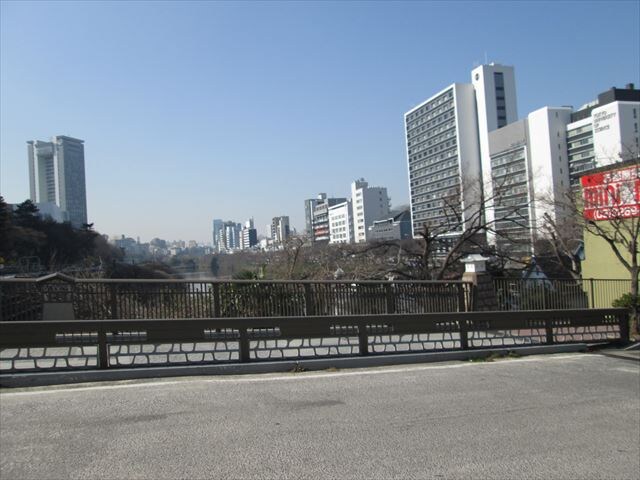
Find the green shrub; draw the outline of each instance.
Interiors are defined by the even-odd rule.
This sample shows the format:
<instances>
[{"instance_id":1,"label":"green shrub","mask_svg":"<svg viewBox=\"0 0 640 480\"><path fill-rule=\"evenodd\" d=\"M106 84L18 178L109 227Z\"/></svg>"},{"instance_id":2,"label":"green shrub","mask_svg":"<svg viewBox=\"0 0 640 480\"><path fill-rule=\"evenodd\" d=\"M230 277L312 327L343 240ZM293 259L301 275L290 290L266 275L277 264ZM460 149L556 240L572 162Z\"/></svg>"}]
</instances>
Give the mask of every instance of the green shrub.
<instances>
[{"instance_id":1,"label":"green shrub","mask_svg":"<svg viewBox=\"0 0 640 480\"><path fill-rule=\"evenodd\" d=\"M633 302L631 293L624 293L621 297L617 299L612 302L612 306L618 308L632 308ZM640 296L636 300L636 307L640 309Z\"/></svg>"}]
</instances>

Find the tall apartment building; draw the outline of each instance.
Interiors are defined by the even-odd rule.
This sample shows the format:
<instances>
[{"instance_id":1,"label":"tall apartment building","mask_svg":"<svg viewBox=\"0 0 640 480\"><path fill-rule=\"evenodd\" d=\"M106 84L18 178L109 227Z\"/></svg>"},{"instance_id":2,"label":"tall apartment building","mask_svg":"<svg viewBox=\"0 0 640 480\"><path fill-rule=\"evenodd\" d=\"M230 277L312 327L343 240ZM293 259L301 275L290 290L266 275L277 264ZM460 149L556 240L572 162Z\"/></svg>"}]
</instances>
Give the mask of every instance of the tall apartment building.
<instances>
[{"instance_id":1,"label":"tall apartment building","mask_svg":"<svg viewBox=\"0 0 640 480\"><path fill-rule=\"evenodd\" d=\"M437 93L405 114L406 139L412 226L413 235L417 236L425 227L436 228L447 222L446 204L453 204L460 208L463 226L467 223L470 215L479 205L481 197L481 169L474 85L455 83ZM462 231L462 227L450 231L447 235L456 235Z\"/></svg>"},{"instance_id":2,"label":"tall apartment building","mask_svg":"<svg viewBox=\"0 0 640 480\"><path fill-rule=\"evenodd\" d=\"M544 222L545 215L550 215L554 221L559 221L559 211L553 206L563 199L569 188L569 173L566 149L566 126L570 120L571 107L544 107L529 114L525 119L512 123L489 134L491 188L495 195L491 213L495 221L494 227L497 231L496 244L503 250L509 250L513 256L530 256L533 252L533 246L537 233Z\"/></svg>"},{"instance_id":3,"label":"tall apartment building","mask_svg":"<svg viewBox=\"0 0 640 480\"><path fill-rule=\"evenodd\" d=\"M353 223L354 241L357 243L366 242L367 238L367 228L372 225L374 221L387 217L389 214L389 200L386 187L369 187L367 182L362 178L351 183L351 187L353 215Z\"/></svg>"},{"instance_id":4,"label":"tall apartment building","mask_svg":"<svg viewBox=\"0 0 640 480\"><path fill-rule=\"evenodd\" d=\"M578 186L580 177L583 173L592 169L606 166L620 159L638 155L640 139L638 128L640 121L640 90L635 89L633 84L629 84L623 89L613 88L598 95L597 99L585 105L571 115L571 121L567 126L567 148L572 186Z\"/></svg>"},{"instance_id":5,"label":"tall apartment building","mask_svg":"<svg viewBox=\"0 0 640 480\"><path fill-rule=\"evenodd\" d=\"M285 243L289 239L290 231L289 216L281 216L272 218L271 229L271 238L274 243L279 244Z\"/></svg>"},{"instance_id":6,"label":"tall apartment building","mask_svg":"<svg viewBox=\"0 0 640 480\"><path fill-rule=\"evenodd\" d=\"M222 219L212 219L212 225L213 249L215 253L220 253L220 233L223 228L224 223Z\"/></svg>"},{"instance_id":7,"label":"tall apartment building","mask_svg":"<svg viewBox=\"0 0 640 480\"><path fill-rule=\"evenodd\" d=\"M304 200L305 214L305 234L313 238L313 216L315 207L318 203L318 198L308 199ZM322 195L326 198L326 194L319 194Z\"/></svg>"},{"instance_id":8,"label":"tall apartment building","mask_svg":"<svg viewBox=\"0 0 640 480\"><path fill-rule=\"evenodd\" d=\"M328 198L325 193L320 193L317 198L316 204L313 211L312 224L313 234L312 238L314 242L327 242L330 240L329 207L346 202L347 198Z\"/></svg>"},{"instance_id":9,"label":"tall apartment building","mask_svg":"<svg viewBox=\"0 0 640 480\"><path fill-rule=\"evenodd\" d=\"M242 228L240 238L240 248L244 250L251 248L258 243L257 235L257 231L254 226L253 217L245 222L244 228Z\"/></svg>"},{"instance_id":10,"label":"tall apartment building","mask_svg":"<svg viewBox=\"0 0 640 480\"><path fill-rule=\"evenodd\" d=\"M240 249L241 247L241 232L242 228L241 224L230 221L224 221L218 233L217 242L217 252L230 253Z\"/></svg>"},{"instance_id":11,"label":"tall apartment building","mask_svg":"<svg viewBox=\"0 0 640 480\"><path fill-rule=\"evenodd\" d=\"M495 196L492 183L489 137L490 133L518 120L515 76L513 67L492 63L474 68L471 73L472 84L474 89L477 119L478 137L480 148L485 216L487 222L494 222L493 200Z\"/></svg>"},{"instance_id":12,"label":"tall apartment building","mask_svg":"<svg viewBox=\"0 0 640 480\"><path fill-rule=\"evenodd\" d=\"M55 205L63 212L64 219L69 221L74 227L78 228L87 223L87 210L85 172L84 153L84 141L66 136L53 136L50 142L38 141L28 141L28 159L30 183L30 198L33 203Z\"/></svg>"},{"instance_id":13,"label":"tall apartment building","mask_svg":"<svg viewBox=\"0 0 640 480\"><path fill-rule=\"evenodd\" d=\"M328 207L328 212L329 232L330 238L329 243L352 243L354 239L354 228L352 204L352 200L347 200L347 201Z\"/></svg>"}]
</instances>

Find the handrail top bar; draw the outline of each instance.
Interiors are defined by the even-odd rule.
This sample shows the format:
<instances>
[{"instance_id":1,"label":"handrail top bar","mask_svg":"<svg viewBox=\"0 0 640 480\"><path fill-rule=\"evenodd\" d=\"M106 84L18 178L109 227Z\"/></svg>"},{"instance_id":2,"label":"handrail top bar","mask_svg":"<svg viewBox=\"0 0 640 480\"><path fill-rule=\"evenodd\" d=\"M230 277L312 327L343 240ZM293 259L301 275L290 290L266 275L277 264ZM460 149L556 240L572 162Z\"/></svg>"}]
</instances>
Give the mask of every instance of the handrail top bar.
<instances>
[{"instance_id":1,"label":"handrail top bar","mask_svg":"<svg viewBox=\"0 0 640 480\"><path fill-rule=\"evenodd\" d=\"M74 283L125 283L174 284L187 283L214 284L323 284L339 284L343 285L360 284L373 284L377 285L394 284L433 284L437 285L444 284L471 284L472 282L457 280L233 280L201 279L203 280L185 279L103 279L77 278L69 277L65 278L48 275L48 276L36 278L0 278L0 283L42 283L58 278Z\"/></svg>"},{"instance_id":2,"label":"handrail top bar","mask_svg":"<svg viewBox=\"0 0 640 480\"><path fill-rule=\"evenodd\" d=\"M155 322L198 323L208 322L221 323L274 323L276 327L278 322L283 321L292 322L299 321L305 324L314 320L340 323L351 322L383 322L387 319L391 321L420 318L427 320L431 318L440 318L460 320L489 317L527 317L535 319L542 319L585 314L589 317L595 317L603 315L626 314L629 310L625 308L611 308L592 309L586 308L577 309L498 311L450 312L422 313L409 314L405 313L381 314L360 314L333 316L328 315L308 316L281 316L227 317L187 318L174 319L170 318L150 319L87 319L65 320L36 320L0 321L0 325L19 324L67 324L71 325L87 323L105 324L116 323L151 324Z\"/></svg>"},{"instance_id":3,"label":"handrail top bar","mask_svg":"<svg viewBox=\"0 0 640 480\"><path fill-rule=\"evenodd\" d=\"M632 280L631 279L611 278L583 278L579 279L567 278L532 278L528 279L511 277L494 277L493 280L504 281L538 282L568 281L576 282L595 281L623 281L627 282Z\"/></svg>"},{"instance_id":4,"label":"handrail top bar","mask_svg":"<svg viewBox=\"0 0 640 480\"><path fill-rule=\"evenodd\" d=\"M142 284L149 283L173 283L177 284L186 283L217 284L328 284L378 284L469 284L473 282L458 280L359 280L311 280L307 279L293 280L246 280L224 279L150 279L128 278L80 278L72 277L62 273L55 273L40 277L26 277L0 278L0 283L44 283L57 279L73 283L138 283ZM593 281L598 282L608 281L623 282L629 282L631 279L609 278L584 278L580 279L566 278L544 279L540 278L528 279L509 277L494 277L493 281L528 282L552 282L556 281L567 282L571 281L576 283Z\"/></svg>"}]
</instances>

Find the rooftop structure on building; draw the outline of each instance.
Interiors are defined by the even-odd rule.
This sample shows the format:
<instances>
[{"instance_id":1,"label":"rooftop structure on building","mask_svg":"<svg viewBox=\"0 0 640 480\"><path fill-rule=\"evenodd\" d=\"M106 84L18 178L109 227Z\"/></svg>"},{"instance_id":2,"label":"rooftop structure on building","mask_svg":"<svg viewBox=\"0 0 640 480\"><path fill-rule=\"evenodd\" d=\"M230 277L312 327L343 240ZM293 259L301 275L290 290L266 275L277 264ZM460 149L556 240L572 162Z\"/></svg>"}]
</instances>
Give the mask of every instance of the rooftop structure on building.
<instances>
[{"instance_id":1,"label":"rooftop structure on building","mask_svg":"<svg viewBox=\"0 0 640 480\"><path fill-rule=\"evenodd\" d=\"M410 210L406 209L389 218L374 221L372 225L368 227L368 233L367 237L370 242L378 242L409 239L412 237L411 228L411 217Z\"/></svg>"}]
</instances>

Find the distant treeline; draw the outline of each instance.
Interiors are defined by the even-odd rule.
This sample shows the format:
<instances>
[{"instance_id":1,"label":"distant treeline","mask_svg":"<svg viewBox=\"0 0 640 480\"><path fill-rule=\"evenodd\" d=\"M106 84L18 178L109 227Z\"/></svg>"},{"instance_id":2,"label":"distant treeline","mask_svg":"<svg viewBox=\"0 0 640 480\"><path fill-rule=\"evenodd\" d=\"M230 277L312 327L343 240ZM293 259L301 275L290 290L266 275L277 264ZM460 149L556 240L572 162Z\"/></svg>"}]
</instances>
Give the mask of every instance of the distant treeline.
<instances>
[{"instance_id":1,"label":"distant treeline","mask_svg":"<svg viewBox=\"0 0 640 480\"><path fill-rule=\"evenodd\" d=\"M71 266L87 266L119 260L122 256L118 249L113 247L99 234L93 230L92 224L86 224L80 229L74 228L69 222L59 223L48 217L41 217L37 206L29 200L22 202L13 210L0 196L0 262L6 267L29 263L38 263L46 270L53 270Z\"/></svg>"}]
</instances>

